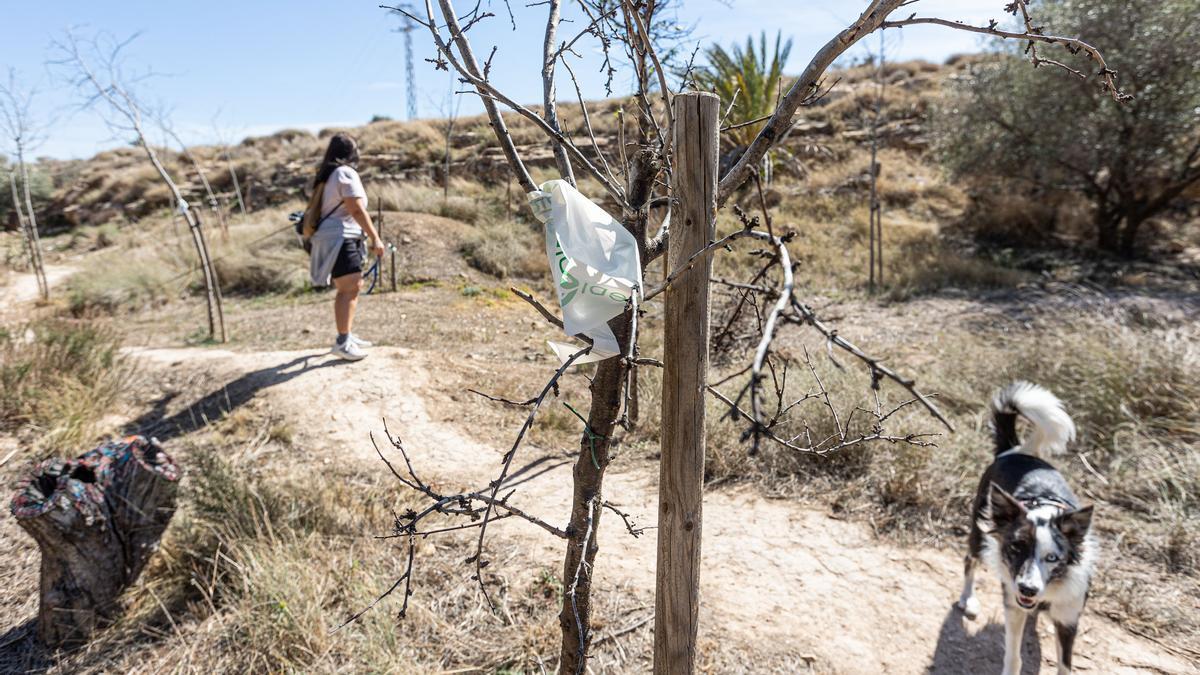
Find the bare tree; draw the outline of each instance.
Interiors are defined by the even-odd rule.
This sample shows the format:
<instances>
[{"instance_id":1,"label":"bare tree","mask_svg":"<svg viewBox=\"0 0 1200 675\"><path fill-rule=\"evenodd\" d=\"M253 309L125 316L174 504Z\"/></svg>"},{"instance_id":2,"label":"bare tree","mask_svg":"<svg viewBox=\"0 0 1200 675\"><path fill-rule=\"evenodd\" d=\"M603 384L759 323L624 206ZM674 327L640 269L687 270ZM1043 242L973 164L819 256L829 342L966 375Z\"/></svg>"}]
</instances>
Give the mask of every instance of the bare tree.
<instances>
[{"instance_id":1,"label":"bare tree","mask_svg":"<svg viewBox=\"0 0 1200 675\"><path fill-rule=\"evenodd\" d=\"M518 517L565 541L559 669L563 673L584 673L591 643L592 590L602 513L616 511L634 537L641 531L604 496L604 477L628 420L631 374L641 367L660 367L673 356L667 352L660 361L639 352L639 317L654 308L651 303L698 265L709 265L713 255L740 242L753 244L763 266L747 281L713 279L715 286L735 298L728 321L742 333L746 365L704 389L727 407L730 421L745 424L744 438L751 454L763 443L775 443L795 452L823 455L868 442L929 444L928 434L897 434L884 428L899 409L918 404L952 431L950 424L912 378L899 374L849 341L819 319L799 295L793 280L793 232L777 229L763 203L763 213L754 217L736 210L742 226L691 254L676 252L662 282L631 300L624 313L608 323L622 348L621 355L600 361L589 381L591 399L573 471L571 510L565 526L524 510L518 505L515 476L525 480L528 467L516 461L525 437L546 400L554 395L573 364L592 349L586 342L557 369L534 396L524 400L488 395L489 399L525 410L524 420L494 479L484 488L451 494L418 477L412 450L392 439L405 464L400 470L379 452L401 485L427 498L426 507L396 515L392 536L407 541L407 570L381 598L404 586L402 616L411 596L416 539L449 530L478 529L474 554L467 560L486 600L493 602L486 538L490 522ZM479 96L515 179L527 193L537 188L509 132L501 106L540 129L553 149L556 168L565 180L584 174L601 186L608 200L619 206L619 220L638 242L642 271L666 252L672 236L669 216L651 233L651 213L676 210L679 183L696 182L676 174L674 95L667 78L671 70L654 32L659 6L652 0L579 0L574 34L561 38L562 0L534 4L547 12L541 71L544 97L540 114L497 88L489 77L496 46L481 60L468 35L472 28L494 16L479 4L460 14L452 0L426 0L422 14L400 10L428 32L437 51L436 66L453 71L466 88ZM870 0L856 20L822 46L777 105L740 157L715 183L714 212L748 181L759 181L758 169L765 154L785 136L799 107L821 96L824 76L831 64L860 40L879 29L929 22L1088 52L1101 64L1103 84L1117 97L1116 79L1095 49L1075 39L1045 35L1039 30L1011 33L941 20L889 17L901 7L919 5L918 0ZM570 62L584 40L597 43L610 77L620 67L632 73L634 114L622 116L614 152L606 153L597 139ZM831 358L836 350L854 357L874 405L841 406L822 382L808 355L795 359L772 348L777 332L787 326L810 326L826 340ZM566 129L554 109L556 63L572 78L582 111L575 129ZM552 325L561 329L564 323L531 293L513 290ZM886 403L880 387L886 380L905 393L900 403ZM808 390L797 396L787 377L796 371L807 374ZM1008 4L1010 13L1027 10L1021 0ZM590 145L575 144L574 135L589 137ZM693 204L682 212L703 213L704 207ZM439 524L439 518L461 521L455 525Z\"/></svg>"},{"instance_id":2,"label":"bare tree","mask_svg":"<svg viewBox=\"0 0 1200 675\"><path fill-rule=\"evenodd\" d=\"M448 90L443 100L434 104L443 119L444 152L443 157L443 198L448 200L450 185L450 179L453 149L453 137L459 114L461 100L454 90L455 81L451 77Z\"/></svg>"},{"instance_id":3,"label":"bare tree","mask_svg":"<svg viewBox=\"0 0 1200 675\"><path fill-rule=\"evenodd\" d=\"M144 80L148 75L128 77L123 68L123 49L136 38L137 34L121 42L103 34L86 39L68 30L61 40L56 40L53 45L59 56L52 64L62 68L83 98L82 106L88 109L102 104L107 113L104 120L115 133L131 134L171 193L179 211L187 222L197 253L206 288L209 338L227 342L220 289L215 269L211 260L198 213L190 207L147 136L144 121L146 107L132 90L133 85Z\"/></svg>"},{"instance_id":4,"label":"bare tree","mask_svg":"<svg viewBox=\"0 0 1200 675\"><path fill-rule=\"evenodd\" d=\"M10 174L13 207L17 215L25 245L42 300L49 299L49 287L45 272L36 215L33 203L29 172L25 158L27 153L40 145L45 139L45 126L37 123L33 117L33 104L37 94L36 87L23 88L19 82L15 69L10 69L7 84L0 84L0 130L9 144L17 161L16 171ZM20 183L23 190L24 214L21 205L22 197L17 190L16 172L20 175Z\"/></svg>"},{"instance_id":5,"label":"bare tree","mask_svg":"<svg viewBox=\"0 0 1200 675\"><path fill-rule=\"evenodd\" d=\"M227 167L235 193L241 215L245 216L247 212L241 189L238 175L232 159L231 149L231 139L227 131L218 125L217 116L214 116L212 123L217 140L221 148L221 153Z\"/></svg>"},{"instance_id":6,"label":"bare tree","mask_svg":"<svg viewBox=\"0 0 1200 675\"><path fill-rule=\"evenodd\" d=\"M193 167L205 191L210 210L217 219L224 240L228 241L228 226L223 211L220 206L220 201L214 193L203 167L184 141L180 138L173 125L165 108L160 108L154 116L157 123L168 137L176 143L180 152Z\"/></svg>"}]
</instances>

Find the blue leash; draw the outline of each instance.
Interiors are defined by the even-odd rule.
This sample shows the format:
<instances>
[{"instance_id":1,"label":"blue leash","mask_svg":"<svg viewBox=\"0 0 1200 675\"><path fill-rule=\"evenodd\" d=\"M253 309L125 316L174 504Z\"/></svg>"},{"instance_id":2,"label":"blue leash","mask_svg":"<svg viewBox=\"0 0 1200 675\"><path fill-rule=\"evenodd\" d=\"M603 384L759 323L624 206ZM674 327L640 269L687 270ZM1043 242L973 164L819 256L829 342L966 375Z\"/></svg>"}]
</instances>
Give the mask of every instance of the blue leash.
<instances>
[{"instance_id":1,"label":"blue leash","mask_svg":"<svg viewBox=\"0 0 1200 675\"><path fill-rule=\"evenodd\" d=\"M380 258L377 256L371 267L363 274L370 279L369 285L365 292L368 295L372 293L378 282L380 274Z\"/></svg>"}]
</instances>

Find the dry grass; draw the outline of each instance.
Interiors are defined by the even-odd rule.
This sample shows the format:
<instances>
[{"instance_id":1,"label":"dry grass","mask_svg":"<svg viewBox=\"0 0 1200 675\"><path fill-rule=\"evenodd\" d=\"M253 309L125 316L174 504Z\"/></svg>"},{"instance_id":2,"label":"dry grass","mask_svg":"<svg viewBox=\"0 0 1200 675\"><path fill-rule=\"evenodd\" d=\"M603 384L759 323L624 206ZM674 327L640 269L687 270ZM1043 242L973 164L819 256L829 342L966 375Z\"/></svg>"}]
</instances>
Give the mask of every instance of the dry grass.
<instances>
[{"instance_id":1,"label":"dry grass","mask_svg":"<svg viewBox=\"0 0 1200 675\"><path fill-rule=\"evenodd\" d=\"M900 299L952 289L984 290L1012 288L1030 280L1030 274L1004 266L976 252L967 251L941 236L936 213L955 213L961 203L958 195L933 178L923 175L927 169L918 167L881 185L881 198L901 200L908 205L885 209L883 228L884 279L882 288L891 298ZM802 185L777 184L776 189L782 194L780 204L771 210L775 230L797 232L790 254L799 265L796 271L797 282L811 294L835 296L862 295L867 291L869 262L868 241L869 207L862 186L846 188L857 174L851 163L825 168ZM763 264L759 257L745 254L759 247L743 244L734 255L717 256L714 273L723 278L748 278ZM741 227L731 212L719 214L718 231L731 232ZM757 214L756 199L747 200L746 209L753 214Z\"/></svg>"},{"instance_id":2,"label":"dry grass","mask_svg":"<svg viewBox=\"0 0 1200 675\"><path fill-rule=\"evenodd\" d=\"M462 254L471 266L484 272L500 278L515 276L525 278L539 278L546 275L547 263L542 236L525 223L508 220L501 220L479 226L461 247Z\"/></svg>"},{"instance_id":3,"label":"dry grass","mask_svg":"<svg viewBox=\"0 0 1200 675\"><path fill-rule=\"evenodd\" d=\"M469 223L478 223L490 217L494 211L494 203L490 194L478 184L459 179L453 179L448 193L442 187L419 183L406 183L390 182L370 186L370 194L384 210L426 213Z\"/></svg>"},{"instance_id":4,"label":"dry grass","mask_svg":"<svg viewBox=\"0 0 1200 675\"><path fill-rule=\"evenodd\" d=\"M359 143L361 153L369 155L384 154L399 155L402 162L395 165L401 168L407 168L437 161L443 156L445 144L443 128L436 122L425 121L402 122L398 121L378 121L350 131ZM328 130L323 130L321 135L325 138Z\"/></svg>"},{"instance_id":5,"label":"dry grass","mask_svg":"<svg viewBox=\"0 0 1200 675\"><path fill-rule=\"evenodd\" d=\"M0 431L20 434L28 447L70 451L81 447L96 436L98 422L112 409L119 397L130 369L119 353L120 338L112 331L87 322L64 320L43 320L29 325L0 329Z\"/></svg>"},{"instance_id":6,"label":"dry grass","mask_svg":"<svg viewBox=\"0 0 1200 675\"><path fill-rule=\"evenodd\" d=\"M195 248L184 224L168 219L160 219L132 227L125 227L106 235L103 228L98 236L106 236L109 242L101 251L85 258L80 270L66 284L68 309L75 317L145 309L169 302L184 293L204 294L204 285L197 266ZM223 294L231 295L257 295L295 292L305 289L307 283L305 254L297 243L286 218L287 207L258 212L245 219L231 220L229 240L225 240L215 227L205 227L206 237Z\"/></svg>"},{"instance_id":7,"label":"dry grass","mask_svg":"<svg viewBox=\"0 0 1200 675\"><path fill-rule=\"evenodd\" d=\"M80 652L71 654L44 654L26 639L23 651L7 650L0 670L7 672L38 668L54 673L126 672L135 669L157 672L375 672L533 672L556 657L562 586L554 570L522 564L504 564L504 576L490 580L503 620L488 611L462 562L474 547L470 533L419 541L412 600L407 617L397 618L402 589L351 625L333 632L347 617L366 607L404 571L404 546L372 538L386 531L394 513L412 506L382 471L296 459L298 449L287 440L288 424L252 408L237 409L206 431L175 442L175 451L187 469L181 506L159 552L129 596L127 613ZM645 599L625 588L598 593L598 612L617 621L645 607ZM493 544L496 557L509 560L521 555L500 541ZM630 656L602 649L600 654L610 662Z\"/></svg>"},{"instance_id":8,"label":"dry grass","mask_svg":"<svg viewBox=\"0 0 1200 675\"><path fill-rule=\"evenodd\" d=\"M223 294L230 295L255 296L296 292L308 287L307 256L298 243L282 209L256 213L253 221L230 228L229 241L214 233L209 234L211 254ZM192 283L193 292L202 293L204 289L200 278Z\"/></svg>"},{"instance_id":9,"label":"dry grass","mask_svg":"<svg viewBox=\"0 0 1200 675\"><path fill-rule=\"evenodd\" d=\"M983 329L937 331L938 354L956 356L928 361L920 373L925 391L938 392L940 405L959 431L938 439L938 448L877 444L818 458L767 445L758 456L748 459L739 426L710 422L709 480L754 480L771 493L795 495L830 503L834 510L869 519L876 530L912 543L934 541L957 548L967 532L965 514L991 450L984 407L994 389L1013 379L1029 379L1050 388L1064 399L1081 431L1072 456L1056 460L1079 494L1099 504L1099 525L1110 559L1094 587L1100 611L1118 615L1143 628L1180 634L1193 643L1200 642L1200 620L1184 609L1200 600L1200 562L1195 553L1200 542L1200 387L1193 375L1200 362L1195 339L1177 331L1137 329L1099 315L1079 315ZM855 406L870 407L868 376L856 370L841 371L822 359L817 370L845 416ZM934 431L936 423L915 408L895 417L895 431ZM825 412L813 407L808 417L815 437L832 431ZM1173 601L1147 600L1143 589L1152 584ZM792 395L803 395L811 385L795 377ZM885 390L886 398L898 403L905 392ZM719 405L711 407L709 419L724 412ZM821 353L820 343L808 346L815 355Z\"/></svg>"}]
</instances>

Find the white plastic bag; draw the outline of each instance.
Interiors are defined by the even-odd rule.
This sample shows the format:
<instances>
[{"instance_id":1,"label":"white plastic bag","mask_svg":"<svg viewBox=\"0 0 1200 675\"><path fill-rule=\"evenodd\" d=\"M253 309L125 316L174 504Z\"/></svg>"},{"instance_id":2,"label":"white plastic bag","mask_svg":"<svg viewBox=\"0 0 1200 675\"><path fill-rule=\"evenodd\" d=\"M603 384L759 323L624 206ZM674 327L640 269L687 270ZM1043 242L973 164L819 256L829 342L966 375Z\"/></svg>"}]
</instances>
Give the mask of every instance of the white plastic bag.
<instances>
[{"instance_id":1,"label":"white plastic bag","mask_svg":"<svg viewBox=\"0 0 1200 675\"><path fill-rule=\"evenodd\" d=\"M620 354L620 346L606 322L622 313L630 303L641 301L641 270L637 241L618 221L563 180L550 180L528 195L532 212L545 226L546 249L563 316L566 335L586 335L593 340L592 351L574 362L582 363L602 360ZM579 351L580 346L550 341L550 345L562 363Z\"/></svg>"}]
</instances>

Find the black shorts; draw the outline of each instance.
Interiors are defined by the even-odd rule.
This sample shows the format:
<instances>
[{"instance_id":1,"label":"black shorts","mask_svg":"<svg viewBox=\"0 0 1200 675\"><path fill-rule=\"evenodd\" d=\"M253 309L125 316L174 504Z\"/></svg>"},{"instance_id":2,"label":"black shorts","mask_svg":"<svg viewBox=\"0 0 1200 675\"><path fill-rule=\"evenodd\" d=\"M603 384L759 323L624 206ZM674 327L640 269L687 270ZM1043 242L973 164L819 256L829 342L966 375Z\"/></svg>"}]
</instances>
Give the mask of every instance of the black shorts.
<instances>
[{"instance_id":1,"label":"black shorts","mask_svg":"<svg viewBox=\"0 0 1200 675\"><path fill-rule=\"evenodd\" d=\"M366 251L365 242L360 239L344 239L332 269L331 278L335 279L347 275L362 272L363 264L366 257Z\"/></svg>"}]
</instances>

